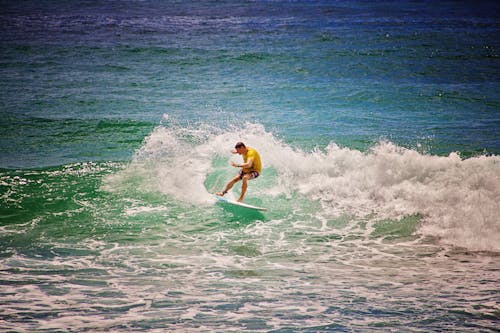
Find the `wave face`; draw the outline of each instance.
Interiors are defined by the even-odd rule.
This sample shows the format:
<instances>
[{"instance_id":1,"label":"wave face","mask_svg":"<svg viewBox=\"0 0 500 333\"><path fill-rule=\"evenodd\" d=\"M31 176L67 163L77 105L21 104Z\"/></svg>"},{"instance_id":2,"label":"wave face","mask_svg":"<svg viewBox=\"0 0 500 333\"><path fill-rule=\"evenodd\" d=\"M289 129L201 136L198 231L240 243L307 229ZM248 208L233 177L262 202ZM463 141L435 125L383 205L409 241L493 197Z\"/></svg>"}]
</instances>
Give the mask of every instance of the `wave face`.
<instances>
[{"instance_id":1,"label":"wave face","mask_svg":"<svg viewBox=\"0 0 500 333\"><path fill-rule=\"evenodd\" d=\"M418 216L419 224L415 231L417 235L434 237L442 242L476 251L500 251L500 228L497 215L500 210L500 158L496 156L481 156L463 159L456 152L446 156L427 155L383 141L364 152L342 147L332 143L322 150L304 151L285 143L258 124L247 123L244 127L225 130L206 126L193 129L161 126L155 129L136 153L133 161L126 172L133 175L144 174L146 180L143 185L184 202L199 205L211 204L210 192L221 189L236 171L225 162L231 157L229 150L236 141L247 142L258 149L265 164L261 178L252 183L249 196L259 198L272 210L276 202L286 201L287 208L291 213L299 203L320 203L320 208L316 213L316 218L323 220L347 216L376 223L382 220L404 220L409 216Z\"/></svg>"}]
</instances>

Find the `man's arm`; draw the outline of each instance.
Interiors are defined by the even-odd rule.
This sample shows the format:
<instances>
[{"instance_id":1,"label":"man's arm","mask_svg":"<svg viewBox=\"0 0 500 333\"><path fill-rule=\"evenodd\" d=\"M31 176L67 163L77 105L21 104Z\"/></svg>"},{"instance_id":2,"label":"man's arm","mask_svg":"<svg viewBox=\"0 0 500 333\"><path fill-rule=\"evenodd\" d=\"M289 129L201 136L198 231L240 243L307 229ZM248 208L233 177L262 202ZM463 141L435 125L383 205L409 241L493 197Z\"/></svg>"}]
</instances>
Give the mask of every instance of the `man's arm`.
<instances>
[{"instance_id":1,"label":"man's arm","mask_svg":"<svg viewBox=\"0 0 500 333\"><path fill-rule=\"evenodd\" d=\"M253 158L249 158L251 159L248 159L246 163L238 164L234 162L231 162L232 166L235 167L247 168L251 168L253 164Z\"/></svg>"}]
</instances>

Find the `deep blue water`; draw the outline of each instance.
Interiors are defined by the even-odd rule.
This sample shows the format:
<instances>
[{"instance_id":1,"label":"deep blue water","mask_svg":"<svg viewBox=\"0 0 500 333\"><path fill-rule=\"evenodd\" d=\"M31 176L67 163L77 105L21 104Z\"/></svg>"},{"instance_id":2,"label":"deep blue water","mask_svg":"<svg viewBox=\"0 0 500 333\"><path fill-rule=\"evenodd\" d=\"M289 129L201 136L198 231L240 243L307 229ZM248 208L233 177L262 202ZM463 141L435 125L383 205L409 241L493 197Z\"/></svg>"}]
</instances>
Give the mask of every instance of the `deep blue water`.
<instances>
[{"instance_id":1,"label":"deep blue water","mask_svg":"<svg viewBox=\"0 0 500 333\"><path fill-rule=\"evenodd\" d=\"M152 1L0 1L0 328L6 331L54 332L145 331L272 331L277 332L356 331L495 331L499 321L500 173L499 4L493 1ZM228 150L240 139L260 151L264 166L262 176L250 183L246 201L267 207L269 212L256 214L215 205L209 193L219 189L233 176Z\"/></svg>"},{"instance_id":2,"label":"deep blue water","mask_svg":"<svg viewBox=\"0 0 500 333\"><path fill-rule=\"evenodd\" d=\"M2 166L7 167L32 167L63 164L69 161L118 159L127 160L165 113L184 123L208 123L226 127L226 122L250 121L260 123L295 145L308 147L323 147L333 141L348 147L365 149L383 138L412 149L424 144L426 152L441 154L458 151L466 156L484 152L499 154L498 41L498 5L492 3L336 2L180 2L90 1L86 2L37 2L3 3L1 53L2 77Z\"/></svg>"}]
</instances>

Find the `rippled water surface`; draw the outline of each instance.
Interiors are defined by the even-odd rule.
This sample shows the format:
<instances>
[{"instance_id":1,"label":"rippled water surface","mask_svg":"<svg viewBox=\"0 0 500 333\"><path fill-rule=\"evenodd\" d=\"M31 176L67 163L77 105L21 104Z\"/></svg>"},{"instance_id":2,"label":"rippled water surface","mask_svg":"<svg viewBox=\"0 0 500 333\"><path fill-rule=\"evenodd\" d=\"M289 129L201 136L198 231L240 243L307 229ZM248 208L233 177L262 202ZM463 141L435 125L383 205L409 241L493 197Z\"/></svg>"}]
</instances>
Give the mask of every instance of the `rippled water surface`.
<instances>
[{"instance_id":1,"label":"rippled water surface","mask_svg":"<svg viewBox=\"0 0 500 333\"><path fill-rule=\"evenodd\" d=\"M1 2L0 7L0 235L0 332L385 332L496 332L500 319L500 219L500 119L498 79L498 5L490 1L472 4L446 3L319 1L204 1ZM264 167L260 178L251 181L244 202L268 208L264 213L217 204L210 194L222 188L235 172L228 162L242 160L228 152L240 140L259 150ZM239 184L228 195L239 196Z\"/></svg>"}]
</instances>

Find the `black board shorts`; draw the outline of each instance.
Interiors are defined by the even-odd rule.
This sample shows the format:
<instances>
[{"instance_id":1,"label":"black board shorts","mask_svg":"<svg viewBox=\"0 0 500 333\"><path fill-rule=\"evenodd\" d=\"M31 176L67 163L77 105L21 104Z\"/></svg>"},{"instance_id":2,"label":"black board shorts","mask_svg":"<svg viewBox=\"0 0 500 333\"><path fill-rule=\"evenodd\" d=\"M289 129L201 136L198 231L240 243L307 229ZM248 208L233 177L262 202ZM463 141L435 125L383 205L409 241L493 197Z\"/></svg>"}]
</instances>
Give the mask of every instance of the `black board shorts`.
<instances>
[{"instance_id":1,"label":"black board shorts","mask_svg":"<svg viewBox=\"0 0 500 333\"><path fill-rule=\"evenodd\" d=\"M260 175L259 172L255 171L251 171L247 173L244 173L243 170L240 170L239 172L239 176L241 180L245 174L249 174L250 175L249 179L254 179L258 177Z\"/></svg>"}]
</instances>

